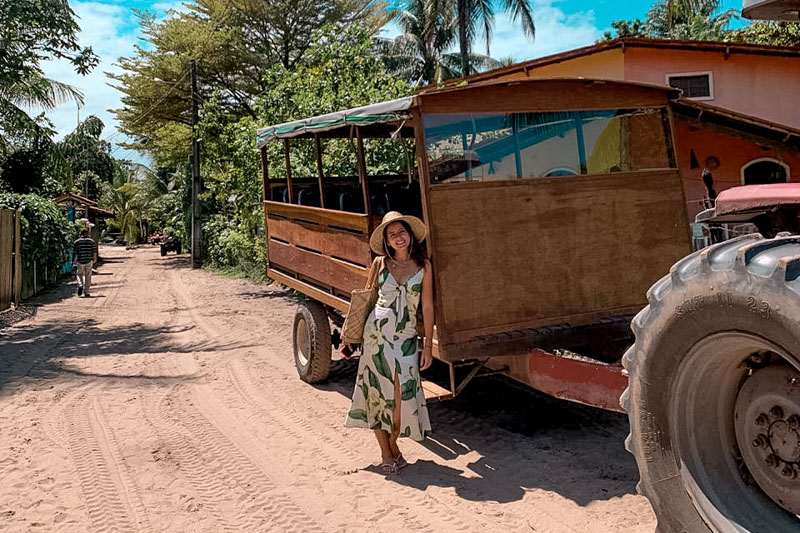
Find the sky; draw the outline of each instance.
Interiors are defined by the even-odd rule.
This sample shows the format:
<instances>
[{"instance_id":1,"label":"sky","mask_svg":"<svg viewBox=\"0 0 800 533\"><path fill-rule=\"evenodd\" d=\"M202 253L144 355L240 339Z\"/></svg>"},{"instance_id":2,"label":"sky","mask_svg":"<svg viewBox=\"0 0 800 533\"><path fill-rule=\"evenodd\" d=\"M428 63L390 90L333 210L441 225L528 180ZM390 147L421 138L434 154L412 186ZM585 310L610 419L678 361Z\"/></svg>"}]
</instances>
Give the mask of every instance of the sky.
<instances>
[{"instance_id":1,"label":"sky","mask_svg":"<svg viewBox=\"0 0 800 533\"><path fill-rule=\"evenodd\" d=\"M74 86L83 92L85 101L80 110L75 103L67 103L46 114L55 125L59 138L75 129L78 120L94 114L107 125L102 136L112 143L112 154L118 158L126 158L144 164L149 163L140 153L120 148L116 143L126 140L116 129L116 124L110 110L121 107L119 92L109 85L105 72L121 72L116 63L119 58L133 56L135 44L146 45L141 39L135 9L145 9L155 13L158 18L165 17L171 9L185 10L180 1L158 0L100 0L86 1L70 0L70 4L77 16L80 27L79 40L82 46L91 46L102 61L88 76L77 75L66 61L53 61L42 64L46 75ZM600 38L613 20L643 18L654 0L533 0L536 37L534 43L525 38L518 26L511 23L509 16L498 12L491 47L491 55L496 58L512 56L517 61L539 57L591 44ZM385 36L392 37L400 32L391 24L384 29ZM723 7L741 8L741 1L723 0Z\"/></svg>"}]
</instances>

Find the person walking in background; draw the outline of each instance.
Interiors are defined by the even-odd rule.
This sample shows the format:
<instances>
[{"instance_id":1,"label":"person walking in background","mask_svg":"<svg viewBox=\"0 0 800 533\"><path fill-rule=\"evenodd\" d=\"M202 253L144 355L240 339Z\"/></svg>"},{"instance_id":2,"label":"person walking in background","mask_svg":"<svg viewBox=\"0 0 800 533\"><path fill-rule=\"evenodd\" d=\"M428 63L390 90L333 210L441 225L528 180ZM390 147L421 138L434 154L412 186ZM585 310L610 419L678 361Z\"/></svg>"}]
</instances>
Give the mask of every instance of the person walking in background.
<instances>
[{"instance_id":1,"label":"person walking in background","mask_svg":"<svg viewBox=\"0 0 800 533\"><path fill-rule=\"evenodd\" d=\"M91 283L92 267L97 258L97 246L94 240L90 239L88 230L85 229L81 231L80 238L75 241L73 247L73 263L76 268L76 276L78 284L78 296L89 297L89 292Z\"/></svg>"}]
</instances>

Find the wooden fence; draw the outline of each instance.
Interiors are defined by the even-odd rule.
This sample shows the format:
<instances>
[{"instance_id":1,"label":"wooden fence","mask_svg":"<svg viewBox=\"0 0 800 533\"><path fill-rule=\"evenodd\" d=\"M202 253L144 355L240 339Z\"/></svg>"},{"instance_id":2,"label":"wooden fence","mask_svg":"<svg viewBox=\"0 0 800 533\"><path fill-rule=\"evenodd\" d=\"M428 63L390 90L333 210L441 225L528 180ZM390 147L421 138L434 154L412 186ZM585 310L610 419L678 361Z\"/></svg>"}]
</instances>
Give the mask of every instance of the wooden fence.
<instances>
[{"instance_id":1,"label":"wooden fence","mask_svg":"<svg viewBox=\"0 0 800 533\"><path fill-rule=\"evenodd\" d=\"M20 235L20 222L21 216L20 212L12 210L0 210L0 311L8 309L13 301L17 307L22 296L22 283L23 279L20 249L21 240Z\"/></svg>"}]
</instances>

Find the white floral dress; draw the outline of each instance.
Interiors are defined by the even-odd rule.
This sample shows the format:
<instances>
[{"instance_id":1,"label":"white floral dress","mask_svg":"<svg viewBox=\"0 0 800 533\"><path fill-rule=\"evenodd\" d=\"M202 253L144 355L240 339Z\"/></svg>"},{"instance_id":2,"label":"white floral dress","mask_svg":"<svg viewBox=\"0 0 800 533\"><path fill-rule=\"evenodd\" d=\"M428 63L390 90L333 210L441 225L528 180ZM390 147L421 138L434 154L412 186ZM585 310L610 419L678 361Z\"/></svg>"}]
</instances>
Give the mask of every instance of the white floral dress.
<instances>
[{"instance_id":1,"label":"white floral dress","mask_svg":"<svg viewBox=\"0 0 800 533\"><path fill-rule=\"evenodd\" d=\"M400 285L386 268L378 276L378 300L375 308L371 311L364 328L364 340L351 407L345 422L345 426L393 431L392 415L396 403L394 382L396 376L400 384L401 397L400 418L401 427L400 436L422 441L431 429L419 373L418 340L416 329L416 312L421 300L423 268Z\"/></svg>"}]
</instances>

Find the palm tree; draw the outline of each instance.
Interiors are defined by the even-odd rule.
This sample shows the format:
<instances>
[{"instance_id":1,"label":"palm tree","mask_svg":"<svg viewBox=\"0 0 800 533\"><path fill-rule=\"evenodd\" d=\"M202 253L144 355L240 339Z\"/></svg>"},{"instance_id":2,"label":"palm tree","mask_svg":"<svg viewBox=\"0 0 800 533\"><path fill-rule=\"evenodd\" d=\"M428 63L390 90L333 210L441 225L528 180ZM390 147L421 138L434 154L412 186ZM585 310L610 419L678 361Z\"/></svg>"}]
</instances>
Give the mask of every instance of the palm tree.
<instances>
[{"instance_id":1,"label":"palm tree","mask_svg":"<svg viewBox=\"0 0 800 533\"><path fill-rule=\"evenodd\" d=\"M5 77L0 84L0 148L6 148L9 141L6 135L10 132L19 131L31 131L36 132L46 129L41 126L38 119L30 116L24 109L38 108L45 110L51 110L60 104L69 101L74 101L79 104L83 104L83 96L80 91L72 86L48 78L37 68L27 70L23 75Z\"/></svg>"},{"instance_id":2,"label":"palm tree","mask_svg":"<svg viewBox=\"0 0 800 533\"><path fill-rule=\"evenodd\" d=\"M623 37L637 37L665 39L704 40L724 40L729 34L728 27L731 21L738 17L738 11L734 9L720 10L720 0L658 0L650 8L645 21L638 19L631 21L620 20L610 23L617 35L605 31L604 39Z\"/></svg>"},{"instance_id":3,"label":"palm tree","mask_svg":"<svg viewBox=\"0 0 800 533\"><path fill-rule=\"evenodd\" d=\"M494 23L494 11L493 0L455 0L455 6L457 15L462 76L467 76L471 75L471 60L470 49L472 44L478 37L482 33L486 43L486 55L490 53L489 49ZM512 21L521 23L524 34L532 40L535 38L535 27L533 17L533 11L530 0L502 0L503 11L511 13Z\"/></svg>"},{"instance_id":4,"label":"palm tree","mask_svg":"<svg viewBox=\"0 0 800 533\"><path fill-rule=\"evenodd\" d=\"M382 57L388 68L397 76L416 84L440 83L447 79L464 75L459 53L449 52L455 44L457 37L457 25L452 2L433 0L413 0L393 10L393 16L404 32L393 40L387 39L376 39L377 53ZM499 67L499 63L487 55L470 54L470 64L480 70Z\"/></svg>"}]
</instances>

